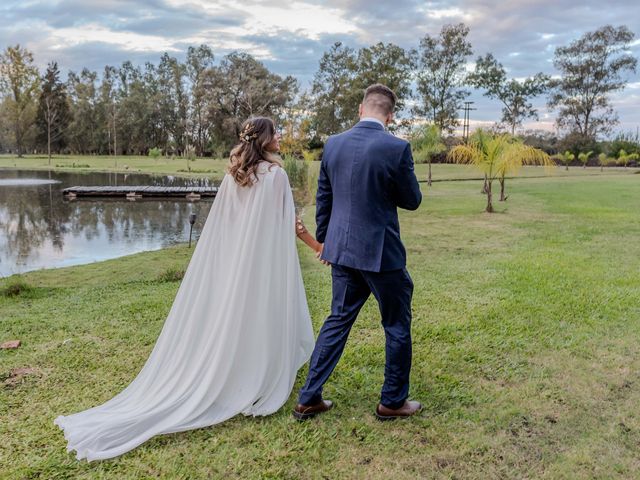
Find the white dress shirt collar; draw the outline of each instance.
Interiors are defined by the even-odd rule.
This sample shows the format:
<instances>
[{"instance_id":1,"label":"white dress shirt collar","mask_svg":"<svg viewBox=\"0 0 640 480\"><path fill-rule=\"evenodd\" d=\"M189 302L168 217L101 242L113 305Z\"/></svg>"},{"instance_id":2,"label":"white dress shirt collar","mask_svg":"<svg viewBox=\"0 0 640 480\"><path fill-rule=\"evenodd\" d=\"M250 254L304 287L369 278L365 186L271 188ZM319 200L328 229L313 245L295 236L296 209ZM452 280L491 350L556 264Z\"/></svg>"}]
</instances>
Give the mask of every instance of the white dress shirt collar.
<instances>
[{"instance_id":1,"label":"white dress shirt collar","mask_svg":"<svg viewBox=\"0 0 640 480\"><path fill-rule=\"evenodd\" d=\"M360 118L360 121L376 122L384 128L385 128L385 126L383 122L376 118L372 117L364 117Z\"/></svg>"}]
</instances>

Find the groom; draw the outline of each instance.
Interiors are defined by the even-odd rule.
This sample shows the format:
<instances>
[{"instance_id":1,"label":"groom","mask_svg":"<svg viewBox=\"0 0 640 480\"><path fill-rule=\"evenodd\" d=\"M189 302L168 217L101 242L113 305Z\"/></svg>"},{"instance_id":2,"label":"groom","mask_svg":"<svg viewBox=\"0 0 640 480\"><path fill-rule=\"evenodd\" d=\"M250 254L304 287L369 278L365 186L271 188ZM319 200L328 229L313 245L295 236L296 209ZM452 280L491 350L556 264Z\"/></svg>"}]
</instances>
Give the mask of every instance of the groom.
<instances>
[{"instance_id":1,"label":"groom","mask_svg":"<svg viewBox=\"0 0 640 480\"><path fill-rule=\"evenodd\" d=\"M412 350L411 335L411 303L413 283L406 269L406 253L400 238L397 208L416 210L423 199L414 171L410 144L386 132L385 126L392 122L396 99L394 92L384 85L374 84L367 88L359 110L360 122L346 132L329 137L324 147L318 183L316 221L318 242L325 244L320 260L332 266L332 301L331 312L321 329L311 358L308 377L299 394L299 402L292 413L296 419L303 420L330 410L334 403L321 397L323 386L333 371L343 351L350 331L361 308L372 293L378 303L386 338L386 360L384 382L376 415L381 421L410 416L422 409L420 403L408 400Z\"/></svg>"}]
</instances>

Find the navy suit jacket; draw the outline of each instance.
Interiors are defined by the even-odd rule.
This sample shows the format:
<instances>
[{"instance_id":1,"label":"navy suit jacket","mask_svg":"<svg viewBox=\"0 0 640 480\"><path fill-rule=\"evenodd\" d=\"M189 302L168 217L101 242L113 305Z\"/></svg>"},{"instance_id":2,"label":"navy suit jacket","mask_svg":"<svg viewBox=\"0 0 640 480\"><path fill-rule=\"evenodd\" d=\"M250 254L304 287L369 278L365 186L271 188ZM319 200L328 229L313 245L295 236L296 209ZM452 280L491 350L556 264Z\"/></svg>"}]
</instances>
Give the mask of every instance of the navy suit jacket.
<instances>
[{"instance_id":1,"label":"navy suit jacket","mask_svg":"<svg viewBox=\"0 0 640 480\"><path fill-rule=\"evenodd\" d=\"M406 251L401 241L397 208L416 210L421 203L422 195L415 175L411 150L409 143L388 133L379 123L368 121L361 121L348 131L329 137L324 147L319 175L316 205L317 240L324 244L322 259L334 264L372 272L388 271L403 268L406 264Z\"/></svg>"}]
</instances>

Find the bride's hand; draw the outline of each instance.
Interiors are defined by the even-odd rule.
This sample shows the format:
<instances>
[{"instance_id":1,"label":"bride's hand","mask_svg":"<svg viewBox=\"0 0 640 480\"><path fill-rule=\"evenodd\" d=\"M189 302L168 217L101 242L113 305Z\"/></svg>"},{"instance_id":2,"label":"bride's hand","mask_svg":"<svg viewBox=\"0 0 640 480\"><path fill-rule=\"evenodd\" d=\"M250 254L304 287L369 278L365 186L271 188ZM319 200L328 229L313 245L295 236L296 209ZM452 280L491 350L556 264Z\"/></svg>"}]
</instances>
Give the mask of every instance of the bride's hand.
<instances>
[{"instance_id":1,"label":"bride's hand","mask_svg":"<svg viewBox=\"0 0 640 480\"><path fill-rule=\"evenodd\" d=\"M324 245L325 244L321 243L319 249L316 250L316 258L324 265L328 266L331 264L325 260L321 259L321 256L323 252Z\"/></svg>"},{"instance_id":2,"label":"bride's hand","mask_svg":"<svg viewBox=\"0 0 640 480\"><path fill-rule=\"evenodd\" d=\"M318 242L308 231L299 217L296 217L296 235L306 244L316 252L316 258L317 258L324 263L329 264L319 259L323 249L323 245Z\"/></svg>"},{"instance_id":3,"label":"bride's hand","mask_svg":"<svg viewBox=\"0 0 640 480\"><path fill-rule=\"evenodd\" d=\"M308 232L301 218L300 218L296 216L296 236L300 236Z\"/></svg>"}]
</instances>

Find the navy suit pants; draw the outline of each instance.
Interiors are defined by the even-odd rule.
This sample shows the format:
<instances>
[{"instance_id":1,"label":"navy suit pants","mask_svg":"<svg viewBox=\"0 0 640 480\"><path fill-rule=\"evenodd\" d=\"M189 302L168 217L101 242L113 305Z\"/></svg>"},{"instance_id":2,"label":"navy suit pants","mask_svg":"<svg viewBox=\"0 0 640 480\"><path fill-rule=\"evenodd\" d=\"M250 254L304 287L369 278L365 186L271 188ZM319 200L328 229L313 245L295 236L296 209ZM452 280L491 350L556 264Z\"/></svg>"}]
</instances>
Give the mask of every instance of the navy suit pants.
<instances>
[{"instance_id":1,"label":"navy suit pants","mask_svg":"<svg viewBox=\"0 0 640 480\"><path fill-rule=\"evenodd\" d=\"M390 408L398 408L403 405L408 396L412 353L411 330L411 302L413 290L413 283L406 268L382 272L369 272L332 264L332 300L331 313L325 321L320 331L310 362L309 373L305 384L299 393L299 404L312 405L321 401L323 386L333 371L343 352L350 331L361 308L372 292L378 303L386 340L386 359L383 388L381 394L381 403Z\"/></svg>"}]
</instances>

